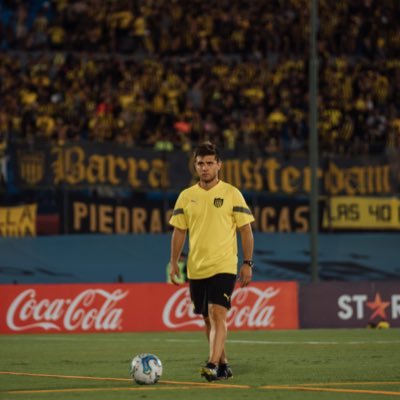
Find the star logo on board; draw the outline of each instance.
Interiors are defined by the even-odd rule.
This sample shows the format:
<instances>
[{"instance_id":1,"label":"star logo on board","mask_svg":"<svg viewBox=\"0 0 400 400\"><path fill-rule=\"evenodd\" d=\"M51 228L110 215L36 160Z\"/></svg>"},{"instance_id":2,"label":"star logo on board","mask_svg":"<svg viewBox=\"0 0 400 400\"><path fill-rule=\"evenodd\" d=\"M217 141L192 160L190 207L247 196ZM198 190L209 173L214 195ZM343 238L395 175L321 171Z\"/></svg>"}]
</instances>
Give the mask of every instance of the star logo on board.
<instances>
[{"instance_id":1,"label":"star logo on board","mask_svg":"<svg viewBox=\"0 0 400 400\"><path fill-rule=\"evenodd\" d=\"M375 317L379 316L386 320L386 314L385 310L390 304L390 302L388 302L382 301L380 293L376 293L375 298L373 302L367 302L367 307L374 311L370 318L370 319L374 319Z\"/></svg>"}]
</instances>

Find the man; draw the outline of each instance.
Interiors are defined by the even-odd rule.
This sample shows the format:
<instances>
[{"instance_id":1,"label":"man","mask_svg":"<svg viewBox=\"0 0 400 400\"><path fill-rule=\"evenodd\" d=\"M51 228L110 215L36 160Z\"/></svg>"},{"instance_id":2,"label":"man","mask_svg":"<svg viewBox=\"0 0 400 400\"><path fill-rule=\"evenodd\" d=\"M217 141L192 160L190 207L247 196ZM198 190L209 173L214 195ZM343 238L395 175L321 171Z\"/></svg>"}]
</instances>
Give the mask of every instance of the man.
<instances>
[{"instance_id":1,"label":"man","mask_svg":"<svg viewBox=\"0 0 400 400\"><path fill-rule=\"evenodd\" d=\"M201 375L209 381L230 378L233 374L228 362L225 350L225 342L227 334L227 313L231 306L230 302L236 279L238 258L236 232L240 232L244 259L241 265L238 278L242 287L248 286L252 277L252 258L254 242L250 223L254 221L252 214L239 190L231 185L222 181L217 177L222 165L218 150L211 142L205 142L197 147L194 153L195 168L200 181L195 185L181 192L177 200L170 223L174 228L171 241L170 277L173 284L180 275L178 261L186 239L186 232L189 231L189 252L187 266L191 299L193 303L195 314L203 314L209 345L209 355L207 364L201 368Z\"/></svg>"}]
</instances>

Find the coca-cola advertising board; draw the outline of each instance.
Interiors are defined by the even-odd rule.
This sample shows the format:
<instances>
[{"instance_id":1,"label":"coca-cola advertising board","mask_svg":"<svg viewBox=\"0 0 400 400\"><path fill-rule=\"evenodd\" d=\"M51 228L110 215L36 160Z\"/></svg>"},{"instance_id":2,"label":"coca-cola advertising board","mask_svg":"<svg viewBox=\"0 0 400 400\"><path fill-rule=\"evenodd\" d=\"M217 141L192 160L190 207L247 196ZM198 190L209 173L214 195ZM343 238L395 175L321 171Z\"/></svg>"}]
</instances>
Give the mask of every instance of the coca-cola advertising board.
<instances>
[{"instance_id":1,"label":"coca-cola advertising board","mask_svg":"<svg viewBox=\"0 0 400 400\"><path fill-rule=\"evenodd\" d=\"M317 284L301 284L300 289L300 327L305 328L361 328L369 326L377 326L379 322L386 321L393 327L400 327L400 281L387 281L339 282L321 282Z\"/></svg>"},{"instance_id":2,"label":"coca-cola advertising board","mask_svg":"<svg viewBox=\"0 0 400 400\"><path fill-rule=\"evenodd\" d=\"M64 284L54 285L0 285L0 333L59 333L164 331L171 330L195 330L202 329L204 325L202 318L192 312L188 285L176 286L164 283L141 283L139 284ZM245 288L236 288L231 298L232 306L228 314L228 327L234 330L261 329L298 329L298 290L296 282L256 282Z\"/></svg>"}]
</instances>

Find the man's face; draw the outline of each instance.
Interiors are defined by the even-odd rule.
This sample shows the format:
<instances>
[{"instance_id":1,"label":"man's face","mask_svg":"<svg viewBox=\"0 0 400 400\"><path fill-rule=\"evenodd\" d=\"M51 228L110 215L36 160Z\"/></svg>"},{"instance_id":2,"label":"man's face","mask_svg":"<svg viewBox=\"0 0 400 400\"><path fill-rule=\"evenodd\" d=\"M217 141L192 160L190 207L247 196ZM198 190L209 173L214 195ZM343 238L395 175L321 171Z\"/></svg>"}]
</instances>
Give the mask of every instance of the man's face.
<instances>
[{"instance_id":1,"label":"man's face","mask_svg":"<svg viewBox=\"0 0 400 400\"><path fill-rule=\"evenodd\" d=\"M203 157L199 156L196 157L195 164L196 171L201 181L205 183L209 183L216 179L218 175L218 171L220 170L221 166L221 161L217 161L214 155L208 155Z\"/></svg>"}]
</instances>

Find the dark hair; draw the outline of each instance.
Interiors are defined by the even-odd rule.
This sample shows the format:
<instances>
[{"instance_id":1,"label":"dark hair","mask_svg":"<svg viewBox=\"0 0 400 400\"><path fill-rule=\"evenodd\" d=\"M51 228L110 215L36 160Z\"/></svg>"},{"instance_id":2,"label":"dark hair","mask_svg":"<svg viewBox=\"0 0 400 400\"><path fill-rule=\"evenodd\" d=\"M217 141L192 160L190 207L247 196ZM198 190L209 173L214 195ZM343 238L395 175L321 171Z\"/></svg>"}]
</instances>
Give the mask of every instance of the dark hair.
<instances>
[{"instance_id":1,"label":"dark hair","mask_svg":"<svg viewBox=\"0 0 400 400\"><path fill-rule=\"evenodd\" d=\"M214 144L209 141L205 141L197 146L194 151L194 160L198 156L202 157L210 155L214 155L217 161L220 161L220 153L218 149Z\"/></svg>"}]
</instances>

